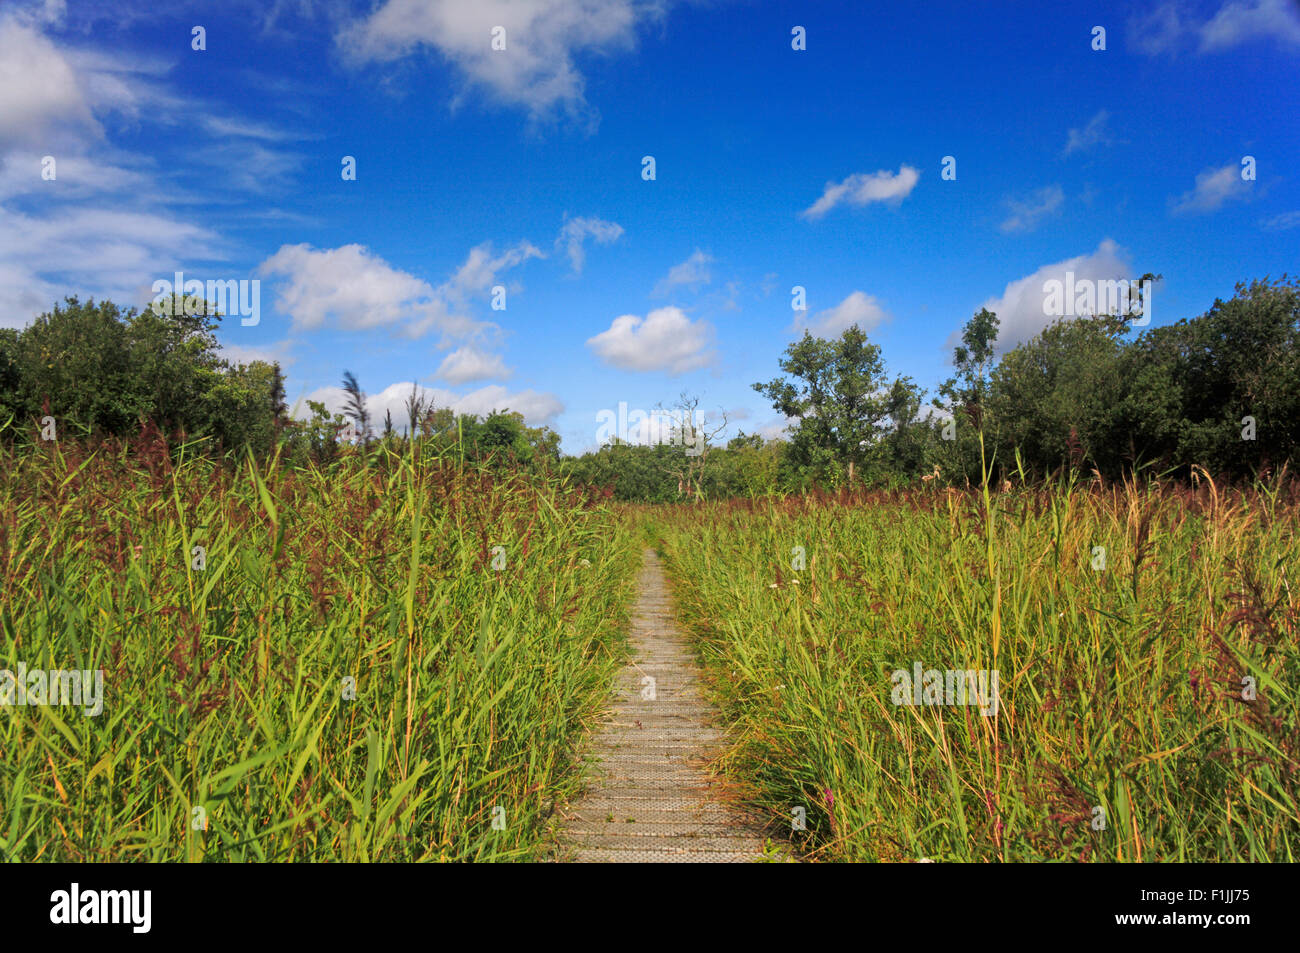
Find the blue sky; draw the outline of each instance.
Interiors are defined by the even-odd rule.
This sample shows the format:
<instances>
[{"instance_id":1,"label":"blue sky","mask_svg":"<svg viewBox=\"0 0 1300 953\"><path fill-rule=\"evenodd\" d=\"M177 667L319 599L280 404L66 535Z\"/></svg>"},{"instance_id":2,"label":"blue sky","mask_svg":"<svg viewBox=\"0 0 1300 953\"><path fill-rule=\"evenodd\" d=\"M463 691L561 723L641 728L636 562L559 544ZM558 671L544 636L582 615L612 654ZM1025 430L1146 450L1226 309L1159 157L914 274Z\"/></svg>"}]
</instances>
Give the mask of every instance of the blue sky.
<instances>
[{"instance_id":1,"label":"blue sky","mask_svg":"<svg viewBox=\"0 0 1300 953\"><path fill-rule=\"evenodd\" d=\"M776 436L785 424L749 385L775 376L782 351L805 328L829 335L856 321L882 349L889 369L931 389L946 376L954 333L983 305L999 312L1004 350L1042 330L1043 282L1068 270L1097 280L1163 273L1151 310L1154 325L1200 314L1239 281L1295 270L1300 262L1300 15L1287 0L1034 4L691 3L590 0L175 2L0 3L0 326L23 326L66 293L144 307L158 279L260 280L262 309L255 327L227 318L219 338L231 359L278 359L287 371L290 402L309 397L339 406L342 370L356 373L380 419L417 385L442 405L479 413L507 407L560 432L567 453L595 447L601 410L650 409L688 391L739 429ZM806 288L807 311L792 310L793 287ZM342 178L343 156L356 158L356 180ZM941 178L943 157L956 159L956 179ZM643 179L643 156L655 157L655 180ZM493 50L493 27L504 26L505 50ZM806 50L792 49L794 27L804 27ZM493 288L505 288L505 310L492 309ZM1094 50L1094 26L1105 27L1105 50ZM1245 156L1254 157L1255 179L1241 177Z\"/></svg>"}]
</instances>

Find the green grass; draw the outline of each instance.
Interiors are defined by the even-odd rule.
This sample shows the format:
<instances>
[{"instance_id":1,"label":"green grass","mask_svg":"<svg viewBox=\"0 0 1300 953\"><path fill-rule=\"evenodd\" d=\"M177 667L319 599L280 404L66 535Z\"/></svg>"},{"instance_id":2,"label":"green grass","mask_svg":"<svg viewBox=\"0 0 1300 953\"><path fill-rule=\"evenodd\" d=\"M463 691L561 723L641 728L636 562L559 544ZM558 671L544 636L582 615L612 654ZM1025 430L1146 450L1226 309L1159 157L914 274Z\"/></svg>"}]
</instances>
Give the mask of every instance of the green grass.
<instances>
[{"instance_id":1,"label":"green grass","mask_svg":"<svg viewBox=\"0 0 1300 953\"><path fill-rule=\"evenodd\" d=\"M813 857L830 860L1040 861L1294 861L1300 848L1300 536L1300 489L1293 483L1226 493L1207 481L1196 490L1166 486L1061 486L990 493L934 489L764 503L720 503L658 510L646 517L669 564L681 613L695 634L735 741L722 761L773 823ZM891 675L920 661L925 668L998 670L999 712L986 718L977 707L893 704ZM791 832L791 811L805 808L807 832ZM1257 699L1243 700L1243 675L1255 678ZM805 569L793 569L795 546L805 547ZM1106 569L1094 569L1095 547L1106 548ZM1098 807L1105 810L1105 830L1093 830Z\"/></svg>"},{"instance_id":2,"label":"green grass","mask_svg":"<svg viewBox=\"0 0 1300 953\"><path fill-rule=\"evenodd\" d=\"M8 450L0 456L0 669L103 669L106 703L98 717L60 706L0 706L0 857L21 861L376 861L541 859L551 850L550 813L579 786L578 751L627 652L624 634L644 533L666 554L683 620L698 639L712 691L733 734L721 766L772 822L770 860L798 851L824 860L1111 861L1295 860L1300 837L1300 485L1283 482L1232 492L1215 487L1061 485L996 492L925 489L675 507L612 508L553 480L388 444L327 471L246 462L236 468L168 452L144 437L130 450L62 442ZM894 705L892 673L924 669L995 669L1000 675L997 715L970 706ZM804 808L807 831L791 831L793 808ZM1254 678L1258 696L1242 698L1242 677Z\"/></svg>"},{"instance_id":3,"label":"green grass","mask_svg":"<svg viewBox=\"0 0 1300 953\"><path fill-rule=\"evenodd\" d=\"M380 449L365 466L356 454L331 473L246 463L232 472L200 457L173 464L158 445L94 451L64 443L8 451L0 462L0 574L4 587L0 669L103 669L106 703L100 716L51 705L0 707L0 857L22 861L378 861L530 859L546 851L545 817L576 784L576 750L626 653L623 631L638 557L628 528L613 512L550 480ZM206 567L194 569L194 546L206 550ZM345 678L355 679L355 699L346 699Z\"/></svg>"}]
</instances>

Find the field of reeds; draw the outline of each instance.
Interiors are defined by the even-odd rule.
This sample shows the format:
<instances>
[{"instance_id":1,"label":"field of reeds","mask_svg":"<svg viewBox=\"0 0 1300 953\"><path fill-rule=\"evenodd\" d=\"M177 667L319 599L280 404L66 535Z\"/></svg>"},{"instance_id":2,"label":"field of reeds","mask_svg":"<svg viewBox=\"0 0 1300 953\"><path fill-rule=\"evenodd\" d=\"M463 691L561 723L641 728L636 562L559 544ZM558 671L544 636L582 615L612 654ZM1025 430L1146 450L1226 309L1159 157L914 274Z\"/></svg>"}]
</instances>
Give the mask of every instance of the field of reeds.
<instances>
[{"instance_id":1,"label":"field of reeds","mask_svg":"<svg viewBox=\"0 0 1300 953\"><path fill-rule=\"evenodd\" d=\"M735 502L656 510L645 519L670 566L680 612L697 635L714 693L735 733L723 766L748 787L750 800L812 857L829 860L1042 861L1295 861L1300 843L1300 486L1280 479L1251 489L1228 490L1202 478L1197 486L1079 482L997 491L931 488L766 502ZM1001 674L996 715L970 704L907 704L894 694L897 672L914 673L917 662L926 670L984 670ZM806 832L792 831L797 806L806 813Z\"/></svg>"},{"instance_id":2,"label":"field of reeds","mask_svg":"<svg viewBox=\"0 0 1300 953\"><path fill-rule=\"evenodd\" d=\"M233 467L169 452L145 435L132 448L51 443L8 450L0 462L1 670L103 670L103 713L52 704L0 708L0 858L24 861L222 860L373 861L528 859L544 853L547 816L576 783L576 749L625 656L624 625L637 556L628 527L606 505L548 479L384 448L328 472L247 461Z\"/></svg>"}]
</instances>

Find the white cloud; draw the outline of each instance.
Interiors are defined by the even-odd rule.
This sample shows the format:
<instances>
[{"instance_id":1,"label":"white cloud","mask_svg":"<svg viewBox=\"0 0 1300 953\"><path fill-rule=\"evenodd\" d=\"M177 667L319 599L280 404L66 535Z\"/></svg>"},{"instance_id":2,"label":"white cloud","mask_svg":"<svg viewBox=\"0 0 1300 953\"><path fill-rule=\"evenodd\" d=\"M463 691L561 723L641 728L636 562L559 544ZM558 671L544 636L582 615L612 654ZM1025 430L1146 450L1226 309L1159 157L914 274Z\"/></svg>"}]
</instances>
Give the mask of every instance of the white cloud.
<instances>
[{"instance_id":1,"label":"white cloud","mask_svg":"<svg viewBox=\"0 0 1300 953\"><path fill-rule=\"evenodd\" d=\"M148 286L186 264L225 258L225 245L188 210L173 211L178 204L206 200L206 195L182 193L171 175L158 175L161 156L127 153L112 146L108 133L121 122L152 131L184 122L205 129L205 108L172 94L161 80L172 64L147 57L58 44L43 31L63 18L62 3L8 5L0 18L0 202L19 197L44 199L46 211L37 213L0 206L0 258L4 263L0 294L0 324L21 327L66 294L111 299L124 306L141 306L153 296ZM210 159L222 145L202 139L187 145L189 153ZM247 152L231 168L267 168L269 155L259 145L258 161L247 167ZM56 179L42 179L42 158L48 154L56 160ZM57 202L98 200L98 204L59 208ZM205 176L205 192L213 185L211 174Z\"/></svg>"},{"instance_id":2,"label":"white cloud","mask_svg":"<svg viewBox=\"0 0 1300 953\"><path fill-rule=\"evenodd\" d=\"M755 432L765 440L783 440L789 437L789 429L800 421L795 418L781 417L760 426Z\"/></svg>"},{"instance_id":3,"label":"white cloud","mask_svg":"<svg viewBox=\"0 0 1300 953\"><path fill-rule=\"evenodd\" d=\"M671 267L667 275L657 283L652 293L657 296L667 295L676 287L696 288L712 281L709 266L715 261L711 255L697 248L685 261Z\"/></svg>"},{"instance_id":4,"label":"white cloud","mask_svg":"<svg viewBox=\"0 0 1300 953\"><path fill-rule=\"evenodd\" d=\"M619 224L594 217L588 218L579 217L566 220L555 242L556 249L564 247L569 257L574 274L580 274L585 264L585 253L584 242L588 237L600 244L610 244L622 236L624 230Z\"/></svg>"},{"instance_id":5,"label":"white cloud","mask_svg":"<svg viewBox=\"0 0 1300 953\"><path fill-rule=\"evenodd\" d=\"M468 85L481 88L502 103L525 107L535 120L561 112L594 122L595 114L585 100L585 79L574 60L577 54L587 52L606 54L635 47L638 27L662 15L667 0L475 0L387 0L368 17L345 28L336 37L346 56L357 64L395 61L423 47L435 50L462 73ZM492 29L497 26L505 27L506 50L492 50Z\"/></svg>"},{"instance_id":6,"label":"white cloud","mask_svg":"<svg viewBox=\"0 0 1300 953\"><path fill-rule=\"evenodd\" d=\"M289 351L293 343L287 339L273 344L259 346L224 343L219 346L220 357L234 364L245 364L255 361L280 364L283 369L295 363L297 359Z\"/></svg>"},{"instance_id":7,"label":"white cloud","mask_svg":"<svg viewBox=\"0 0 1300 953\"><path fill-rule=\"evenodd\" d=\"M1262 228L1269 231L1277 231L1286 230L1300 226L1300 210L1294 210L1274 216L1260 223Z\"/></svg>"},{"instance_id":8,"label":"white cloud","mask_svg":"<svg viewBox=\"0 0 1300 953\"><path fill-rule=\"evenodd\" d=\"M489 354L472 347L459 347L445 357L436 373L437 377L457 385L477 380L508 378L511 374L500 354Z\"/></svg>"},{"instance_id":9,"label":"white cloud","mask_svg":"<svg viewBox=\"0 0 1300 953\"><path fill-rule=\"evenodd\" d=\"M1181 15L1177 2L1166 2L1145 15L1130 18L1128 25L1128 44L1139 52L1152 56L1167 52L1172 53L1176 51L1183 36L1191 29Z\"/></svg>"},{"instance_id":10,"label":"white cloud","mask_svg":"<svg viewBox=\"0 0 1300 953\"><path fill-rule=\"evenodd\" d=\"M260 266L259 273L270 276L284 276L289 280L280 290L277 306L280 311L291 316L295 328L312 329L322 327L332 318L345 327L352 329L374 328L410 320L413 314L435 306L434 289L427 282L392 267L357 244L326 250L317 250L305 244L283 246Z\"/></svg>"},{"instance_id":11,"label":"white cloud","mask_svg":"<svg viewBox=\"0 0 1300 953\"><path fill-rule=\"evenodd\" d=\"M1284 0L1234 0L1225 5L1206 23L1199 28L1200 51L1212 52L1230 49L1257 38L1272 38L1285 47L1300 48L1300 18L1293 7Z\"/></svg>"},{"instance_id":12,"label":"white cloud","mask_svg":"<svg viewBox=\"0 0 1300 953\"><path fill-rule=\"evenodd\" d=\"M56 178L50 182L42 177L44 155L23 150L16 150L0 156L0 200L22 195L38 194L63 199L81 199L104 193L131 193L137 196L146 195L152 180L145 174L109 160L95 160L79 155L54 156Z\"/></svg>"},{"instance_id":13,"label":"white cloud","mask_svg":"<svg viewBox=\"0 0 1300 953\"><path fill-rule=\"evenodd\" d=\"M1198 53L1224 52L1257 40L1273 40L1286 49L1300 49L1300 16L1287 0L1228 0L1207 20L1202 20L1183 3L1174 1L1162 4L1144 16L1132 18L1128 26L1129 43L1138 51L1150 55L1166 53L1175 54L1183 49L1194 47Z\"/></svg>"},{"instance_id":14,"label":"white cloud","mask_svg":"<svg viewBox=\"0 0 1300 953\"><path fill-rule=\"evenodd\" d=\"M0 151L7 151L16 145L47 146L52 141L61 144L71 139L75 141L87 136L97 139L103 136L103 130L92 113L83 82L67 58L44 34L12 17L0 18Z\"/></svg>"},{"instance_id":15,"label":"white cloud","mask_svg":"<svg viewBox=\"0 0 1300 953\"><path fill-rule=\"evenodd\" d=\"M876 298L861 291L854 291L834 307L817 313L810 318L801 313L793 324L797 331L810 331L815 337L828 338L838 337L847 328L856 325L864 332L870 332L889 316Z\"/></svg>"},{"instance_id":16,"label":"white cloud","mask_svg":"<svg viewBox=\"0 0 1300 953\"><path fill-rule=\"evenodd\" d=\"M1068 132L1067 142L1062 152L1062 156L1068 156L1075 152L1088 150L1100 145L1108 145L1113 141L1107 128L1109 113L1103 109L1093 116L1082 129L1071 128Z\"/></svg>"},{"instance_id":17,"label":"white cloud","mask_svg":"<svg viewBox=\"0 0 1300 953\"><path fill-rule=\"evenodd\" d=\"M1133 274L1120 247L1112 240L1105 238L1094 252L1044 266L1028 276L1009 283L1001 296L986 300L982 306L997 314L1000 322L996 350L1003 353L1033 338L1056 319L1044 314L1044 302L1047 297L1043 284L1050 280L1065 281L1066 271L1073 271L1076 282L1141 277ZM960 330L953 332L948 341L949 348L960 341Z\"/></svg>"},{"instance_id":18,"label":"white cloud","mask_svg":"<svg viewBox=\"0 0 1300 953\"><path fill-rule=\"evenodd\" d=\"M79 208L37 219L0 206L0 326L23 328L64 294L110 298L120 305L142 307L149 299L148 286L157 278L170 277L183 260L214 260L222 255L216 236L203 227L156 214Z\"/></svg>"},{"instance_id":19,"label":"white cloud","mask_svg":"<svg viewBox=\"0 0 1300 953\"><path fill-rule=\"evenodd\" d=\"M999 229L1005 233L1034 231L1044 219L1060 210L1064 200L1064 193L1059 185L1053 185L1038 190L1025 200L1009 199L1005 201L1011 213L1009 217L1001 223Z\"/></svg>"},{"instance_id":20,"label":"white cloud","mask_svg":"<svg viewBox=\"0 0 1300 953\"><path fill-rule=\"evenodd\" d=\"M819 218L838 205L844 202L856 206L863 206L872 202L882 202L896 205L909 195L919 180L919 170L903 164L897 174L882 170L870 174L862 173L851 175L840 183L828 182L822 196L801 215L806 219Z\"/></svg>"},{"instance_id":21,"label":"white cloud","mask_svg":"<svg viewBox=\"0 0 1300 953\"><path fill-rule=\"evenodd\" d=\"M448 281L436 287L412 274L396 269L361 245L352 244L333 249L318 250L307 244L285 245L260 265L259 274L284 278L275 306L293 319L294 329L314 329L333 323L350 331L395 326L403 335L414 338L438 329L446 339L466 339L495 327L489 322L478 322L461 311L471 296L488 290L502 272L542 253L526 241L494 257L488 242L474 248Z\"/></svg>"},{"instance_id":22,"label":"white cloud","mask_svg":"<svg viewBox=\"0 0 1300 953\"><path fill-rule=\"evenodd\" d=\"M486 292L496 283L499 273L515 267L532 258L545 258L545 254L526 240L494 257L490 243L483 243L473 248L464 262L449 281L440 287L440 291L453 300L460 301L471 295Z\"/></svg>"},{"instance_id":23,"label":"white cloud","mask_svg":"<svg viewBox=\"0 0 1300 953\"><path fill-rule=\"evenodd\" d=\"M707 366L713 362L714 354L707 350L712 340L712 328L705 322L693 322L676 306L668 306L651 311L645 319L630 314L615 318L609 329L589 339L586 343L605 363L623 369L637 371L664 371L674 376L692 370Z\"/></svg>"},{"instance_id":24,"label":"white cloud","mask_svg":"<svg viewBox=\"0 0 1300 953\"><path fill-rule=\"evenodd\" d=\"M474 414L481 417L498 410L521 413L528 426L550 425L564 409L563 403L553 394L527 390L512 393L500 385L490 385L462 395L440 388L418 387L420 396L437 408L448 408L459 414ZM374 426L381 429L386 413L391 413L395 429L405 430L408 423L406 401L417 386L414 382L401 382L388 385L382 392L367 395L366 406ZM330 386L316 389L295 404L293 412L298 419L309 420L311 413L306 401L321 401L331 413L343 413L348 397L341 387Z\"/></svg>"},{"instance_id":25,"label":"white cloud","mask_svg":"<svg viewBox=\"0 0 1300 953\"><path fill-rule=\"evenodd\" d=\"M1241 167L1234 162L1220 168L1206 169L1197 175L1194 188L1171 202L1172 211L1177 214L1215 211L1231 200L1244 198L1249 192L1248 183L1241 178Z\"/></svg>"}]
</instances>

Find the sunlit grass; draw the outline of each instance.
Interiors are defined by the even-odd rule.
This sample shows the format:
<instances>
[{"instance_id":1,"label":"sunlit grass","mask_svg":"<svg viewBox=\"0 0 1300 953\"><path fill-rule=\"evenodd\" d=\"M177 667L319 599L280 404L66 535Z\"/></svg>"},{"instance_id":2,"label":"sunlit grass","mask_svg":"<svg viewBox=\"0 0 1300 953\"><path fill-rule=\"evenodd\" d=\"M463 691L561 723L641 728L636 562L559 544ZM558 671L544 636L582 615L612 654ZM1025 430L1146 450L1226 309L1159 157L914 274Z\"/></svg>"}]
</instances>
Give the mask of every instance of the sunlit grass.
<instances>
[{"instance_id":1,"label":"sunlit grass","mask_svg":"<svg viewBox=\"0 0 1300 953\"><path fill-rule=\"evenodd\" d=\"M0 668L103 669L106 704L98 718L61 706L0 707L0 855L11 860L353 860L526 859L545 850L545 817L575 785L575 752L624 655L623 631L637 557L624 524L610 510L551 480L390 448L352 456L331 472L283 470L276 461L223 468L202 457L179 460L145 441L132 452L53 443L7 450L0 479L0 574L4 587ZM205 566L195 569L195 546L203 547Z\"/></svg>"},{"instance_id":2,"label":"sunlit grass","mask_svg":"<svg viewBox=\"0 0 1300 953\"><path fill-rule=\"evenodd\" d=\"M805 807L808 829L794 839L822 859L945 860L1294 861L1300 846L1300 600L1296 570L1300 555L1300 487L1280 481L1248 491L1225 491L1206 480L1196 490L1165 485L1064 485L1004 492L925 490L755 504L716 504L660 510L645 517L667 556L681 610L698 637L735 740L723 763L750 786L753 801L789 834L793 807ZM926 668L1000 671L999 713L986 718L977 707L894 705L891 672ZM806 548L806 569L792 569L794 546ZM1243 698L1245 676L1255 679L1256 700Z\"/></svg>"}]
</instances>

